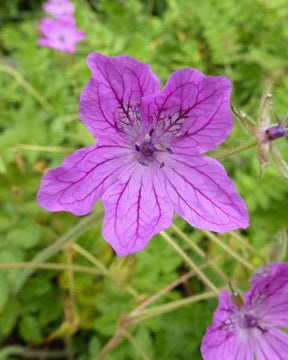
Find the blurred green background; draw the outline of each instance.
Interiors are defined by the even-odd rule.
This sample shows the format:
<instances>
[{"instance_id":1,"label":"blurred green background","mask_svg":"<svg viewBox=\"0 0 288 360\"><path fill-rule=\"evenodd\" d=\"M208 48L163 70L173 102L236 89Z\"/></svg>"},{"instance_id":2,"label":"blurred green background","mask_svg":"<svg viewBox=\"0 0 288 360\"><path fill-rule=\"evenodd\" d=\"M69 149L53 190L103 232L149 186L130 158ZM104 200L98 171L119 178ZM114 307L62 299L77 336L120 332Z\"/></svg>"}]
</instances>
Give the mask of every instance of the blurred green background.
<instances>
[{"instance_id":1,"label":"blurred green background","mask_svg":"<svg viewBox=\"0 0 288 360\"><path fill-rule=\"evenodd\" d=\"M142 252L124 259L117 259L101 235L101 217L86 231L73 240L106 267L108 276L75 272L71 291L71 279L64 267L71 261L74 266L95 266L74 248L60 247L48 261L61 267L55 270L36 269L24 283L25 270L15 269L15 263L28 264L39 253L53 244L82 220L68 213L48 213L37 206L35 198L41 177L47 168L59 165L70 151L92 144L93 140L78 118L78 100L81 90L90 76L85 61L87 55L94 51L110 55L127 54L149 64L164 83L172 71L182 67L193 67L211 75L225 74L233 83L233 104L255 118L261 97L267 88L273 95L272 119L277 115L282 119L288 108L288 11L287 0L201 0L74 0L77 27L86 33L86 39L77 45L77 51L71 55L37 46L37 33L42 13L40 0L2 0L0 20L0 201L0 359L17 359L27 357L41 359L54 355L56 359L96 360L100 350L114 334L119 316L130 311L142 300L154 294L189 270L178 256L160 236L156 236ZM287 183L274 167L267 167L264 178L259 179L257 154L254 148L222 162L248 206L251 220L251 227L242 234L263 257L279 229L288 224L287 200L288 196ZM217 301L211 300L187 306L162 316L156 317L129 328L134 340L145 350L146 359L201 359L199 348L203 334L211 320ZM193 277L155 303L161 304L203 292L206 288ZM224 256L220 262L222 269L242 289L247 288L248 272L229 256ZM176 223L213 258L224 252L210 242L203 234L177 219ZM125 338L106 358L110 360L135 360L144 358ZM248 142L249 138L235 119L234 131L221 148L228 148ZM260 266L263 261L233 242L228 235L223 239L255 266ZM175 238L195 262L202 263L186 244ZM276 142L283 155L287 155L287 139ZM221 285L215 273L206 271L216 285ZM132 286L136 293L127 292L127 286ZM95 212L101 212L101 205L97 204ZM12 270L2 268L7 262Z\"/></svg>"}]
</instances>

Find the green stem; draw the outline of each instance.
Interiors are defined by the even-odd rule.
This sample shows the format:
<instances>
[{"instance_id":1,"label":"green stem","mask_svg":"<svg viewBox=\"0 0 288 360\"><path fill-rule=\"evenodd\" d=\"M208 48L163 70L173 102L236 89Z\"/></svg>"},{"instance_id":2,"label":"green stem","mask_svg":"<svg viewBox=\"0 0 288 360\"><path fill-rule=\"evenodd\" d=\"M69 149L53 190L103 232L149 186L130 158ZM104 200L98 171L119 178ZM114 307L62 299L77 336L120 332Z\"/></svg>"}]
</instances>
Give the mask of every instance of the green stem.
<instances>
[{"instance_id":1,"label":"green stem","mask_svg":"<svg viewBox=\"0 0 288 360\"><path fill-rule=\"evenodd\" d=\"M219 152L218 154L212 155L213 158L217 160L222 160L233 156L241 152L253 147L257 145L258 141L257 140L253 140L243 145L231 149L223 150L223 152Z\"/></svg>"},{"instance_id":2,"label":"green stem","mask_svg":"<svg viewBox=\"0 0 288 360\"><path fill-rule=\"evenodd\" d=\"M228 282L228 278L224 272L222 270L204 251L193 241L178 227L174 224L172 224L172 228L178 236L184 240L198 255L200 257L207 260L208 265L210 265L213 270L217 273L222 280L226 283Z\"/></svg>"},{"instance_id":3,"label":"green stem","mask_svg":"<svg viewBox=\"0 0 288 360\"><path fill-rule=\"evenodd\" d=\"M98 268L101 273L105 276L109 275L109 270L103 265L101 261L100 261L86 250L77 244L73 244L72 246L74 250L75 250L89 261L97 268Z\"/></svg>"},{"instance_id":4,"label":"green stem","mask_svg":"<svg viewBox=\"0 0 288 360\"><path fill-rule=\"evenodd\" d=\"M126 330L122 330L123 335L126 337L137 352L144 360L148 360L150 359L148 355L146 354L144 350L138 343L134 337Z\"/></svg>"},{"instance_id":5,"label":"green stem","mask_svg":"<svg viewBox=\"0 0 288 360\"><path fill-rule=\"evenodd\" d=\"M75 241L75 240L89 228L94 225L96 220L102 216L102 212L98 213L92 214L83 218L79 223L60 238L54 243L49 246L35 256L30 263L36 265L41 264L51 257L56 254L69 242ZM35 272L35 268L31 268L23 271L19 276L16 281L14 288L14 293L17 294L20 290L29 277Z\"/></svg>"},{"instance_id":6,"label":"green stem","mask_svg":"<svg viewBox=\"0 0 288 360\"><path fill-rule=\"evenodd\" d=\"M0 264L0 270L5 270L26 269L38 269L51 270L55 270L64 271L69 269L70 268L66 265L56 264L52 263L38 264L30 263L26 262L28 263L4 263ZM73 265L72 269L76 272L80 272L87 273L95 275L99 275L99 271L98 270L91 267L83 266Z\"/></svg>"},{"instance_id":7,"label":"green stem","mask_svg":"<svg viewBox=\"0 0 288 360\"><path fill-rule=\"evenodd\" d=\"M203 232L205 235L219 246L230 255L247 268L252 271L254 271L255 270L253 266L245 259L243 257L233 250L223 242L216 236L210 232L208 231L203 231Z\"/></svg>"},{"instance_id":8,"label":"green stem","mask_svg":"<svg viewBox=\"0 0 288 360\"><path fill-rule=\"evenodd\" d=\"M41 95L37 90L33 88L27 80L14 69L12 68L13 67L0 65L0 71L2 71L8 74L14 78L34 99L39 102L44 109L50 111L52 110L51 106Z\"/></svg>"},{"instance_id":9,"label":"green stem","mask_svg":"<svg viewBox=\"0 0 288 360\"><path fill-rule=\"evenodd\" d=\"M161 315L168 312L173 311L181 307L200 301L208 299L215 298L216 296L215 291L210 291L212 292L208 292L197 295L195 295L182 299L171 302L167 304L156 306L152 308L148 309L141 310L140 312L133 314L129 315L129 319L130 318L134 320L133 323L134 324L152 317Z\"/></svg>"},{"instance_id":10,"label":"green stem","mask_svg":"<svg viewBox=\"0 0 288 360\"><path fill-rule=\"evenodd\" d=\"M23 358L29 358L33 359L37 358L39 359L43 359L47 358L52 359L66 358L67 352L64 350L56 351L36 350L29 348L18 346L7 346L7 347L0 350L0 358L3 359L7 358L8 356L19 355Z\"/></svg>"},{"instance_id":11,"label":"green stem","mask_svg":"<svg viewBox=\"0 0 288 360\"><path fill-rule=\"evenodd\" d=\"M186 263L191 268L207 287L209 287L217 296L219 292L218 290L215 286L210 280L199 268L187 255L174 241L166 232L163 231L159 233L164 239L180 256Z\"/></svg>"},{"instance_id":12,"label":"green stem","mask_svg":"<svg viewBox=\"0 0 288 360\"><path fill-rule=\"evenodd\" d=\"M153 303L168 292L172 290L190 278L196 275L194 271L190 271L179 278L165 287L142 302L129 314L132 315L139 313L140 311L148 306ZM202 270L208 267L209 263L207 262L198 267Z\"/></svg>"},{"instance_id":13,"label":"green stem","mask_svg":"<svg viewBox=\"0 0 288 360\"><path fill-rule=\"evenodd\" d=\"M249 251L254 255L258 257L265 262L266 261L265 257L245 240L242 236L235 232L230 232L231 236L245 248Z\"/></svg>"},{"instance_id":14,"label":"green stem","mask_svg":"<svg viewBox=\"0 0 288 360\"><path fill-rule=\"evenodd\" d=\"M110 276L110 272L105 265L103 265L101 261L99 261L96 257L91 254L86 250L77 244L74 244L72 245L74 249L89 261L97 267L104 277L105 276ZM126 288L126 289L132 296L136 297L139 295L137 291L135 289L128 285Z\"/></svg>"}]
</instances>

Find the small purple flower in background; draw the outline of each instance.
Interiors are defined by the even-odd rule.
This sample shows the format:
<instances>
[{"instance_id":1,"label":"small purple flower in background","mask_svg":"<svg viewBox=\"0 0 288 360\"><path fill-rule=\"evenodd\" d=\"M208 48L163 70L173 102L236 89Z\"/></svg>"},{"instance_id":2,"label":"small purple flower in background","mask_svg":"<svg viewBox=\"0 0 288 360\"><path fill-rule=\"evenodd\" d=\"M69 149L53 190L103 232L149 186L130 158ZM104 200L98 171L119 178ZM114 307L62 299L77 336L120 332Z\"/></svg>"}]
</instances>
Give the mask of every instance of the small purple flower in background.
<instances>
[{"instance_id":1,"label":"small purple flower in background","mask_svg":"<svg viewBox=\"0 0 288 360\"><path fill-rule=\"evenodd\" d=\"M230 295L228 291L221 292L219 296L219 304L217 309L214 314L213 325L209 327L203 339L201 350L204 360L254 360L256 355L257 360L288 360L288 335L279 329L288 327L288 263L282 263L278 264L274 263L266 266L254 274L251 280L251 289L246 293L243 304L236 303Z\"/></svg>"},{"instance_id":2,"label":"small purple flower in background","mask_svg":"<svg viewBox=\"0 0 288 360\"><path fill-rule=\"evenodd\" d=\"M45 12L50 14L56 17L56 18L61 17L72 17L73 14L75 9L73 4L68 0L50 0L46 2L45 2L42 7Z\"/></svg>"},{"instance_id":3,"label":"small purple flower in background","mask_svg":"<svg viewBox=\"0 0 288 360\"><path fill-rule=\"evenodd\" d=\"M201 154L211 150L225 140L232 127L232 120L229 109L229 100L231 89L231 82L224 76L205 76L199 71L192 69L181 69L171 75L165 87L160 92L160 82L147 65L127 56L108 57L95 53L88 55L88 65L92 73L92 77L84 89L80 99L80 119L97 140L97 144L80 150L67 157L62 166L51 170L44 176L37 198L40 205L49 211L69 211L76 215L84 215L91 212L96 201L101 198L105 208L103 235L106 240L115 250L120 257L143 249L154 234L169 227L172 221L173 210L195 227L220 232L227 232L240 227L246 228L248 224L248 215L245 205L221 164L212 158L207 157Z\"/></svg>"},{"instance_id":4,"label":"small purple flower in background","mask_svg":"<svg viewBox=\"0 0 288 360\"><path fill-rule=\"evenodd\" d=\"M65 52L71 53L75 52L75 45L79 42L85 38L85 33L79 31L75 28L75 24L73 18L60 18L55 20L48 18L44 18L41 22L40 30L43 37L38 39L38 43L40 46L44 46L48 47Z\"/></svg>"}]
</instances>

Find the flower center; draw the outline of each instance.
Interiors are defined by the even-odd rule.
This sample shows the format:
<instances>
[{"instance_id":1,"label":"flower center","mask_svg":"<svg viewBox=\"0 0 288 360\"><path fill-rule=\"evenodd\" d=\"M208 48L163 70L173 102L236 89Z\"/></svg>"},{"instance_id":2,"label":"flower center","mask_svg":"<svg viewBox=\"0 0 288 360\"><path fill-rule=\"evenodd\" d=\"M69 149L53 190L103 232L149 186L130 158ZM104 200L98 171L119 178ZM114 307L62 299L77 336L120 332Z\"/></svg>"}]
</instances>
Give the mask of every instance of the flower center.
<instances>
[{"instance_id":1,"label":"flower center","mask_svg":"<svg viewBox=\"0 0 288 360\"><path fill-rule=\"evenodd\" d=\"M245 314L244 317L244 324L243 324L245 328L250 328L257 327L258 325L258 321L256 317L250 314Z\"/></svg>"},{"instance_id":2,"label":"flower center","mask_svg":"<svg viewBox=\"0 0 288 360\"><path fill-rule=\"evenodd\" d=\"M143 156L147 157L151 157L153 154L155 150L154 145L149 142L145 142L140 145L140 150L139 150Z\"/></svg>"},{"instance_id":3,"label":"flower center","mask_svg":"<svg viewBox=\"0 0 288 360\"><path fill-rule=\"evenodd\" d=\"M144 141L141 143L136 143L135 146L136 151L139 153L138 157L138 161L141 165L148 166L154 161L158 162L160 167L161 168L165 166L165 162L154 156L155 153L166 153L173 154L173 151L169 148L164 147L153 142L153 137L154 129L151 129L144 137ZM163 157L163 160L165 160L165 157Z\"/></svg>"}]
</instances>

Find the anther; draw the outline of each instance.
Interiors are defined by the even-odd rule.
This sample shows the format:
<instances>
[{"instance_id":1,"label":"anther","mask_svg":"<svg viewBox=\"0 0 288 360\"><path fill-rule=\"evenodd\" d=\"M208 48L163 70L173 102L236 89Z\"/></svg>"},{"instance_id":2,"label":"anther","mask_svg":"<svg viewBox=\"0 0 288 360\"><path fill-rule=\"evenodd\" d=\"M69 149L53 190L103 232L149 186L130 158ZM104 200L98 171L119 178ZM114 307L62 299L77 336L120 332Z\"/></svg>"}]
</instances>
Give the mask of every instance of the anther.
<instances>
[{"instance_id":1,"label":"anther","mask_svg":"<svg viewBox=\"0 0 288 360\"><path fill-rule=\"evenodd\" d=\"M163 160L160 164L160 168L162 168L166 165L165 164Z\"/></svg>"},{"instance_id":2,"label":"anther","mask_svg":"<svg viewBox=\"0 0 288 360\"><path fill-rule=\"evenodd\" d=\"M137 152L140 152L140 147L136 144L135 143L135 148Z\"/></svg>"},{"instance_id":3,"label":"anther","mask_svg":"<svg viewBox=\"0 0 288 360\"><path fill-rule=\"evenodd\" d=\"M155 129L152 128L149 132L149 135L152 136L153 132L154 134Z\"/></svg>"},{"instance_id":4,"label":"anther","mask_svg":"<svg viewBox=\"0 0 288 360\"><path fill-rule=\"evenodd\" d=\"M167 152L170 154L173 154L173 152L171 148L167 148Z\"/></svg>"}]
</instances>

